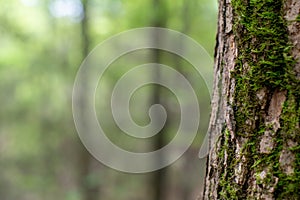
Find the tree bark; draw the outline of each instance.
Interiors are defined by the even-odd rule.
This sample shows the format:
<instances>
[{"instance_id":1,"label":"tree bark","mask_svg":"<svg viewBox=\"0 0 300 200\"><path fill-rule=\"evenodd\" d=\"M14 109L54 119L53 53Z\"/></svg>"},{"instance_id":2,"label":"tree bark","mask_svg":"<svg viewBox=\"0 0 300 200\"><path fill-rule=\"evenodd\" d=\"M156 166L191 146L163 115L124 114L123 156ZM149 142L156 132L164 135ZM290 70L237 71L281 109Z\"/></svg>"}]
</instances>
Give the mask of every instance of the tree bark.
<instances>
[{"instance_id":1,"label":"tree bark","mask_svg":"<svg viewBox=\"0 0 300 200\"><path fill-rule=\"evenodd\" d=\"M167 175L167 169L159 169L151 174L151 182L150 187L153 188L153 200L161 200L165 198L166 192L165 184ZM154 12L152 17L151 25L154 27L165 27L167 23L167 10L163 1L159 0L152 0L153 12ZM163 129L158 133L153 142L154 149L158 149L162 148L165 142L165 134L168 127L168 123L166 123ZM151 96L150 105L159 104L163 104L162 97L162 93L161 86L155 85L152 92ZM151 60L152 63L161 63L162 57L160 49L153 49ZM158 67L152 74L154 82L160 82L161 77L161 73ZM157 35L157 33L153 33L153 43L159 44L162 36ZM161 155L158 162L162 162L165 158ZM159 116L156 116L155 119L159 119Z\"/></svg>"},{"instance_id":2,"label":"tree bark","mask_svg":"<svg viewBox=\"0 0 300 200\"><path fill-rule=\"evenodd\" d=\"M214 80L214 89L212 99L212 109L209 132L210 136L210 152L208 157L205 186L202 199L300 199L300 131L299 127L300 109L300 10L300 0L219 0L219 15L218 30L215 53Z\"/></svg>"},{"instance_id":3,"label":"tree bark","mask_svg":"<svg viewBox=\"0 0 300 200\"><path fill-rule=\"evenodd\" d=\"M97 162L89 152L84 148L80 148L79 151L78 175L81 194L83 200L96 200L100 198L100 187L99 180L96 179L92 180L91 176L95 176L95 169L93 169ZM82 55L83 59L87 57L89 53L90 49L89 23L88 18L88 13L89 9L88 8L89 0L82 0L83 12L83 18L80 25L82 44ZM84 122L86 130L89 130L90 123L87 117ZM81 97L87 96L86 92L89 89L84 89L80 91L82 92ZM85 113L85 109L84 105L80 105L82 110L83 115ZM82 87L89 88L88 83Z\"/></svg>"}]
</instances>

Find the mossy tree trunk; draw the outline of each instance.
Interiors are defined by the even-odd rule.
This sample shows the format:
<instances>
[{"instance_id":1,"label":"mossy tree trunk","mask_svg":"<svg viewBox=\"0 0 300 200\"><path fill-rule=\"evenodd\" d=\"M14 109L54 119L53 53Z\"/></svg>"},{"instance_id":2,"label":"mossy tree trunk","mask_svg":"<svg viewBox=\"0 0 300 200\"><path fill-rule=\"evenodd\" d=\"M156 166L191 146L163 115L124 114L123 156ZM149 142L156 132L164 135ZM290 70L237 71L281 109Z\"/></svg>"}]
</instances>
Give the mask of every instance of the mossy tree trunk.
<instances>
[{"instance_id":1,"label":"mossy tree trunk","mask_svg":"<svg viewBox=\"0 0 300 200\"><path fill-rule=\"evenodd\" d=\"M300 199L300 131L299 127L300 109L300 4L300 0L219 0L219 16L217 42L215 55L214 86L210 127L210 139L211 150L208 157L207 171L203 199Z\"/></svg>"}]
</instances>

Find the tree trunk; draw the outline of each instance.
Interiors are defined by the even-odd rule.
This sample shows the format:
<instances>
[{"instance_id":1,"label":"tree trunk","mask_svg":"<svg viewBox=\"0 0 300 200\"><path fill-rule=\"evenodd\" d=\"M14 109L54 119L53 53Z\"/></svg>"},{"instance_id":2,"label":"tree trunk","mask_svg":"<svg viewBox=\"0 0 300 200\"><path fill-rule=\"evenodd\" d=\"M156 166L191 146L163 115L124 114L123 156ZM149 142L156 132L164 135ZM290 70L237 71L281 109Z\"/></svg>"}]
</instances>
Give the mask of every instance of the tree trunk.
<instances>
[{"instance_id":1,"label":"tree trunk","mask_svg":"<svg viewBox=\"0 0 300 200\"><path fill-rule=\"evenodd\" d=\"M300 199L300 131L299 127L300 109L300 64L299 60L300 54L300 0L219 0L219 16L217 42L215 53L214 86L212 101L212 110L209 133L211 149L208 158L205 187L202 199Z\"/></svg>"},{"instance_id":2,"label":"tree trunk","mask_svg":"<svg viewBox=\"0 0 300 200\"><path fill-rule=\"evenodd\" d=\"M166 193L165 184L167 173L167 169L160 169L150 174L152 179L150 187L153 188L153 200L163 200ZM167 19L167 11L164 4L162 0L152 0L153 9L153 13L151 25L154 27L165 27L167 23L166 19ZM165 134L168 126L165 124L164 128L158 133L154 140L153 145L156 150L162 148L165 142ZM151 105L158 104L162 104L162 99L161 94L162 96L161 86L155 85L152 92L151 99ZM160 49L153 49L152 57L151 62L154 63L161 63L162 56ZM152 74L154 82L160 82L161 77L161 73L158 67ZM157 33L153 33L153 43L159 44L162 36L157 35ZM161 155L159 158L161 163L165 158ZM153 118L159 119L159 116Z\"/></svg>"},{"instance_id":3,"label":"tree trunk","mask_svg":"<svg viewBox=\"0 0 300 200\"><path fill-rule=\"evenodd\" d=\"M100 191L99 180L95 179L93 181L92 176L94 176L93 167L97 162L88 151L84 148L79 148L79 160L78 169L79 183L81 194L83 200L98 200L100 196ZM83 18L80 25L81 32L82 46L82 55L83 59L87 57L89 53L90 49L90 38L89 34L88 13L88 6L89 0L82 0L83 10ZM89 120L86 118L84 123L86 130L89 130L90 124ZM87 95L86 92L89 89L83 89L80 97L84 97ZM85 109L84 105L81 105L82 113L85 113ZM88 83L82 87L89 88Z\"/></svg>"}]
</instances>

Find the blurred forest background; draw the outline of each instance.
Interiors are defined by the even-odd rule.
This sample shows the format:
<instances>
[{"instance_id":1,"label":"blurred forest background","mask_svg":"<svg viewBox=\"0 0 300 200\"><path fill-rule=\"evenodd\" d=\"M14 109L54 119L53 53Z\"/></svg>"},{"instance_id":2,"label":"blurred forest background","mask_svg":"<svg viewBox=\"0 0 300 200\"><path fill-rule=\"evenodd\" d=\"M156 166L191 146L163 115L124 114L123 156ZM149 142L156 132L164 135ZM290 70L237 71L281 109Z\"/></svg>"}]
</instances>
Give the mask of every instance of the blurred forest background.
<instances>
[{"instance_id":1,"label":"blurred forest background","mask_svg":"<svg viewBox=\"0 0 300 200\"><path fill-rule=\"evenodd\" d=\"M90 155L79 140L72 117L72 89L77 70L85 57L97 44L113 35L132 28L148 26L161 26L185 33L201 44L213 58L217 17L217 0L71 0L0 0L0 86L1 90L0 123L0 200L7 200L107 200L176 200L195 199L202 187L205 163L197 157L201 141L201 135L205 130L199 130L199 134L190 149L177 161L171 166L157 172L142 174L130 174L118 172L101 164ZM160 52L160 62L178 69L191 80L195 79L192 67L183 61ZM117 128L110 121L104 124L111 133L110 138L120 146L127 145L127 149L134 150L136 140L119 137ZM171 94L162 90L145 90L150 104L156 101L152 96L161 96L166 107L171 109L170 113L175 113ZM116 70L107 74L103 90L108 92L113 84L123 72ZM170 121L164 131L170 133L177 128L176 123L178 119L174 117L175 122ZM137 119L148 114L146 109L135 109L133 114ZM202 91L200 83L197 96L207 101L208 94ZM98 108L104 110L109 113L106 103L99 103ZM121 59L113 65L130 65ZM141 102L136 108L148 106ZM152 145L160 138L153 138ZM105 100L105 92L99 98ZM158 142L157 148L163 145ZM203 123L207 123L208 119L204 119Z\"/></svg>"}]
</instances>

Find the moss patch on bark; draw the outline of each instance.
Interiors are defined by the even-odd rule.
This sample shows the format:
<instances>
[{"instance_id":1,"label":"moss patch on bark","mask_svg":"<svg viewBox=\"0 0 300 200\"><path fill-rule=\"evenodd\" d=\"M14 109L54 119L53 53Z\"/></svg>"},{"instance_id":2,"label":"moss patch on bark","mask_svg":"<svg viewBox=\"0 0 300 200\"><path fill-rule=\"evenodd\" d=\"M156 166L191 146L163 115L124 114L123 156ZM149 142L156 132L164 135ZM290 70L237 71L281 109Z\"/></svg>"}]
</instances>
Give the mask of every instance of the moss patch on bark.
<instances>
[{"instance_id":1,"label":"moss patch on bark","mask_svg":"<svg viewBox=\"0 0 300 200\"><path fill-rule=\"evenodd\" d=\"M289 41L287 29L287 23L284 18L283 7L283 0L232 0L233 11L234 15L234 26L233 30L236 37L235 39L238 46L238 56L235 68L231 74L236 81L234 99L235 104L231 105L234 111L234 116L236 123L236 135L247 139L247 143L242 150L247 158L247 166L257 172L256 183L262 187L272 182L275 192L275 198L282 199L287 197L292 198L299 198L300 190L300 132L299 128L300 108L299 102L300 96L300 82L296 77L293 69L296 62L291 55L292 47ZM219 193L223 199L234 199L246 197L245 185L239 185L232 178L235 166L235 151L230 150L229 134L225 129L224 134L225 139L222 144L224 149L220 154L220 157L226 157L230 163L223 171L222 179L220 182L221 187ZM272 124L266 124L266 116L272 95L276 91L286 91L286 100L283 106L282 113L280 117L280 125L278 129L273 127ZM285 144L290 140L298 144L289 150L296 155L294 166L294 173L290 174L286 174L280 166L279 160ZM259 150L260 142L260 138L266 131L270 131L271 135L275 138L274 146L268 154L262 154ZM267 173L266 176L259 176L262 172ZM249 171L248 177L252 176ZM295 20L300 20L298 16Z\"/></svg>"}]
</instances>

